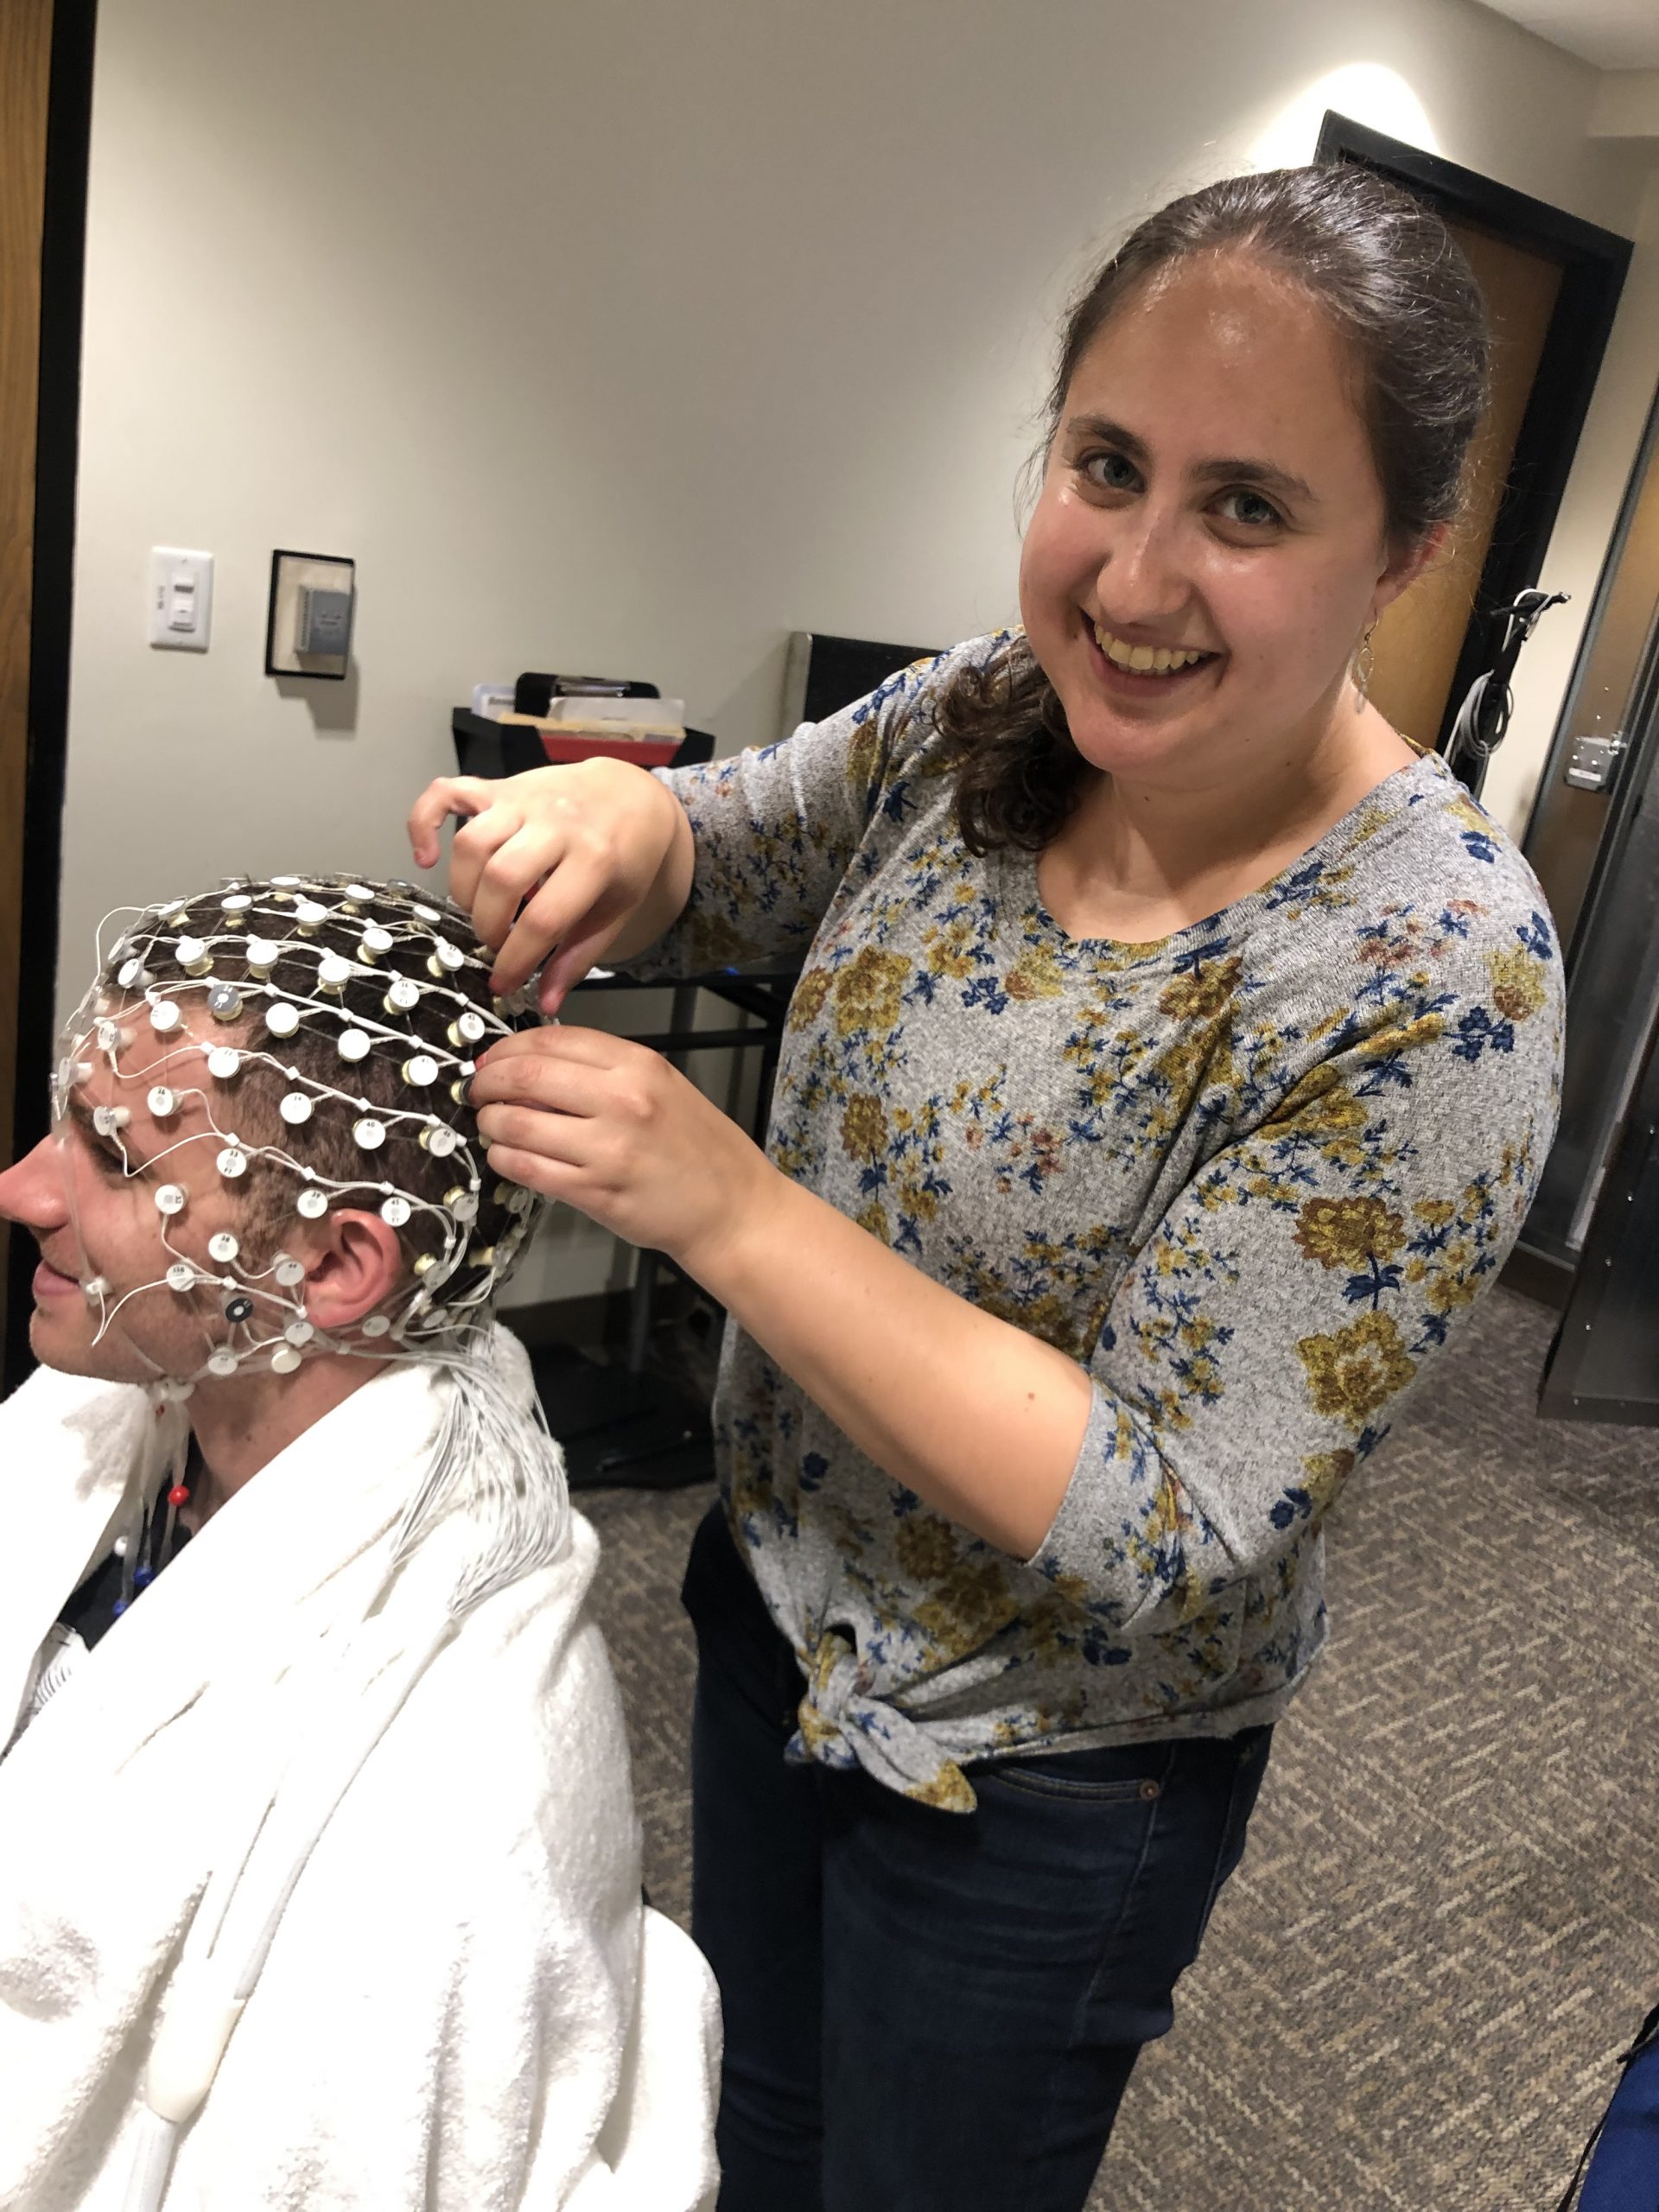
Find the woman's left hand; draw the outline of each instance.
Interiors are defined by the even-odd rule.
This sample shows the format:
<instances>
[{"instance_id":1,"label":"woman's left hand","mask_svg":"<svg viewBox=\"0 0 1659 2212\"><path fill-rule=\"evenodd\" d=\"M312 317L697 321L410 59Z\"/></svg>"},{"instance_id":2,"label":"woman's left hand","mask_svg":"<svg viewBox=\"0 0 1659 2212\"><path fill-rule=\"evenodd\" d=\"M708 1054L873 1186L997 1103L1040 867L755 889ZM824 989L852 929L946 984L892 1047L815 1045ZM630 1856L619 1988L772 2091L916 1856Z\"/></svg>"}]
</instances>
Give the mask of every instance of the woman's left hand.
<instances>
[{"instance_id":1,"label":"woman's left hand","mask_svg":"<svg viewBox=\"0 0 1659 2212\"><path fill-rule=\"evenodd\" d=\"M494 1045L480 1063L470 1091L492 1168L503 1177L574 1207L636 1245L666 1252L696 1278L721 1246L753 1218L779 1173L744 1132L656 1052L622 1038L586 1028L560 1026L518 1032Z\"/></svg>"},{"instance_id":2,"label":"woman's left hand","mask_svg":"<svg viewBox=\"0 0 1659 2212\"><path fill-rule=\"evenodd\" d=\"M772 1165L742 1131L656 1052L630 1040L584 1028L554 1027L517 1033L491 1047L471 1085L493 1170L574 1207L636 1244L671 1254L876 1465L962 1525L1022 1560L1036 1553L1064 1498L1090 1418L1093 1392L1087 1370L1065 1353L949 1289Z\"/></svg>"}]
</instances>

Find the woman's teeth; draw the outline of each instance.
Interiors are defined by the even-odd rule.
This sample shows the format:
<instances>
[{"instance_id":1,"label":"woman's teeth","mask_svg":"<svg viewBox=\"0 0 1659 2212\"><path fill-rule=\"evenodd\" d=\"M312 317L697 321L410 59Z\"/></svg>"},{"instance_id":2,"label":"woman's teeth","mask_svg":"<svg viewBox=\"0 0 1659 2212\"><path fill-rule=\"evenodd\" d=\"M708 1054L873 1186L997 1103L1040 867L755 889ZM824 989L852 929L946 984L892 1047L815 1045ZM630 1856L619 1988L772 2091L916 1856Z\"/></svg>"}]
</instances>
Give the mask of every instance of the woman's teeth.
<instances>
[{"instance_id":1,"label":"woman's teeth","mask_svg":"<svg viewBox=\"0 0 1659 2212\"><path fill-rule=\"evenodd\" d=\"M1160 675L1173 674L1212 656L1197 649L1177 649L1128 644L1096 622L1092 628L1098 648L1116 667L1136 673Z\"/></svg>"}]
</instances>

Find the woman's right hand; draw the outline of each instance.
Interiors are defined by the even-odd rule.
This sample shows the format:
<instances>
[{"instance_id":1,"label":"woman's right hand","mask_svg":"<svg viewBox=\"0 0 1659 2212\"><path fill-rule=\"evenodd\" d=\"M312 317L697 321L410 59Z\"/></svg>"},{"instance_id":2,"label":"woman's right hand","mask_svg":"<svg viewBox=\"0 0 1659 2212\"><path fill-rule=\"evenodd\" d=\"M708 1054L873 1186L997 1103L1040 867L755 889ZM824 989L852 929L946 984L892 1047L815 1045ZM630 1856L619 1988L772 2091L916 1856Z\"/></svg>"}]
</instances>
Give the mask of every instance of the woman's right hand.
<instances>
[{"instance_id":1,"label":"woman's right hand","mask_svg":"<svg viewBox=\"0 0 1659 2212\"><path fill-rule=\"evenodd\" d=\"M539 996L543 1013L555 1014L569 988L610 950L626 957L655 942L677 918L690 893L696 851L688 817L671 791L642 769L615 759L596 759L496 779L442 777L426 786L409 814L408 830L416 867L429 868L440 858L440 828L450 815L468 817L454 836L450 861L450 896L470 913L478 936L497 953L491 988L499 995L515 989L542 968Z\"/></svg>"}]
</instances>

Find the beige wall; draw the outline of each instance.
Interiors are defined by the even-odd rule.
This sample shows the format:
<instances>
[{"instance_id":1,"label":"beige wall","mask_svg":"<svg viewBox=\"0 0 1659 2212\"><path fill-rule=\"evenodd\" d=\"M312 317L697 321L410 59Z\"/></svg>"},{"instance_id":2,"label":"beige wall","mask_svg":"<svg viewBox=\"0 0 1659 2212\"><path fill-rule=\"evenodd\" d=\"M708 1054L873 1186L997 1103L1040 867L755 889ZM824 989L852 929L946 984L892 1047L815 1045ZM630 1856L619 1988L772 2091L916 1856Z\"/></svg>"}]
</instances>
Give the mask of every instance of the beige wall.
<instances>
[{"instance_id":1,"label":"beige wall","mask_svg":"<svg viewBox=\"0 0 1659 2212\"><path fill-rule=\"evenodd\" d=\"M100 912L236 870L333 866L400 873L402 813L416 786L448 764L448 709L478 679L546 664L651 676L731 747L774 734L786 633L798 626L943 643L1006 619L1014 604L1014 478L1030 442L1052 308L1100 242L1168 192L1257 160L1306 158L1327 103L1613 228L1631 227L1645 166L1640 146L1588 137L1597 73L1463 0L102 0L93 131L76 623L63 907L63 988L78 991ZM360 588L354 683L279 691L261 672L268 556L276 545L355 556ZM1547 575L1585 601L1644 407L1643 343L1659 303L1652 254L1627 315ZM218 558L213 651L202 658L144 645L143 565L154 543L210 548ZM1570 658L1572 626L1560 616L1526 668L1528 695L1502 773L1506 807L1520 808ZM538 1291L588 1289L611 1265L608 1245L569 1225L539 1262Z\"/></svg>"}]
</instances>

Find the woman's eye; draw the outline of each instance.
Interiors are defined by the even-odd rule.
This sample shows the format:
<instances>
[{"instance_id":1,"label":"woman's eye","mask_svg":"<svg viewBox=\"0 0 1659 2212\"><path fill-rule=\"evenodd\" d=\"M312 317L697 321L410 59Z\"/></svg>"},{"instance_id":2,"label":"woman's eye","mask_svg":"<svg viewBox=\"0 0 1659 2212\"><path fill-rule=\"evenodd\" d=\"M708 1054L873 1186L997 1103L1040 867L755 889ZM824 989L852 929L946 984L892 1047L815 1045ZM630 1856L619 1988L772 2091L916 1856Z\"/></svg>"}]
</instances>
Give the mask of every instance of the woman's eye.
<instances>
[{"instance_id":1,"label":"woman's eye","mask_svg":"<svg viewBox=\"0 0 1659 2212\"><path fill-rule=\"evenodd\" d=\"M1277 510L1262 496L1252 491L1240 489L1226 493L1217 503L1217 510L1224 519L1251 530L1262 530L1280 525L1283 519Z\"/></svg>"},{"instance_id":2,"label":"woman's eye","mask_svg":"<svg viewBox=\"0 0 1659 2212\"><path fill-rule=\"evenodd\" d=\"M1138 472L1122 454L1112 452L1096 452L1084 456L1080 463L1081 470L1089 481L1102 488L1116 492L1132 491L1140 484Z\"/></svg>"}]
</instances>

